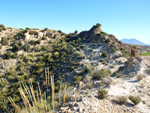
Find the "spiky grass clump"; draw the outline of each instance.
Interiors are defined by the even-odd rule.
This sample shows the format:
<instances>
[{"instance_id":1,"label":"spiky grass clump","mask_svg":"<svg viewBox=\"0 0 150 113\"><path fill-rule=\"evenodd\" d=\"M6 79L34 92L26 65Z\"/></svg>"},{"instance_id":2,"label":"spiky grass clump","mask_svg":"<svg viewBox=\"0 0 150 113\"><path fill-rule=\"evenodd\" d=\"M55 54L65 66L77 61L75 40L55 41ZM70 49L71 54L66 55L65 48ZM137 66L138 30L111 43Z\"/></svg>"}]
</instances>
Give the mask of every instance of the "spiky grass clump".
<instances>
[{"instance_id":1,"label":"spiky grass clump","mask_svg":"<svg viewBox=\"0 0 150 113\"><path fill-rule=\"evenodd\" d=\"M99 70L93 70L91 73L93 79L101 80L101 79L110 75L111 73L111 71L107 69L103 69Z\"/></svg>"},{"instance_id":2,"label":"spiky grass clump","mask_svg":"<svg viewBox=\"0 0 150 113\"><path fill-rule=\"evenodd\" d=\"M21 96L23 101L23 105L18 106L16 103L15 105L15 103L11 97L8 97L8 99L12 105L18 113L44 113L53 111L52 112L54 113L55 111L54 95L55 93L54 76L50 76L49 72L46 71L46 70L45 68L45 73L46 83L47 90L43 94L44 90L42 93L39 83L37 83L38 89L35 90L33 87L32 83L28 86L25 84L21 84L19 90ZM50 93L48 93L50 86L49 87L50 83L50 79L48 78L51 78L51 92L52 90L51 95L52 94L51 100L48 100L47 96L51 94Z\"/></svg>"},{"instance_id":3,"label":"spiky grass clump","mask_svg":"<svg viewBox=\"0 0 150 113\"><path fill-rule=\"evenodd\" d=\"M126 104L127 100L127 97L125 96L121 96L117 98L120 105Z\"/></svg>"},{"instance_id":4,"label":"spiky grass clump","mask_svg":"<svg viewBox=\"0 0 150 113\"><path fill-rule=\"evenodd\" d=\"M33 87L31 83L29 87L25 84L22 84L20 88L19 87L19 91L23 101L23 105L24 104L22 108L21 105L19 107L18 105L14 103L13 99L10 97L8 97L8 99L12 105L18 113L32 113L43 112L47 112L51 110L49 109L50 110L46 109L51 106L50 105L47 101L46 98L46 95L44 99L42 95L41 96L41 91L39 86L39 90L38 92L40 93L35 93L35 89L34 91Z\"/></svg>"},{"instance_id":5,"label":"spiky grass clump","mask_svg":"<svg viewBox=\"0 0 150 113\"><path fill-rule=\"evenodd\" d=\"M8 97L8 99L11 104L15 109L15 112L20 113L46 113L50 112L54 113L57 108L62 104L65 105L65 102L68 101L72 100L72 96L70 96L66 95L67 88L67 84L66 82L64 88L64 92L65 93L61 94L62 86L62 82L61 82L59 91L58 100L55 101L55 91L54 76L51 76L48 69L48 73L45 68L45 73L46 87L46 91L41 91L40 85L41 84L37 83L38 88L36 89L34 89L32 83L28 86L25 84L21 84L19 90L21 96L23 101L21 104L20 102L18 106L11 97ZM80 86L77 94L75 98L75 103L81 89L81 87ZM56 101L58 102L58 106L56 106ZM51 92L49 92L50 90L50 86L51 88ZM7 108L5 109L9 112L7 109Z\"/></svg>"},{"instance_id":6,"label":"spiky grass clump","mask_svg":"<svg viewBox=\"0 0 150 113\"><path fill-rule=\"evenodd\" d=\"M139 81L143 79L144 77L144 75L140 75L142 74L138 75L137 80Z\"/></svg>"},{"instance_id":7,"label":"spiky grass clump","mask_svg":"<svg viewBox=\"0 0 150 113\"><path fill-rule=\"evenodd\" d=\"M138 96L129 96L129 98L134 104L135 105L139 104L141 102L141 98Z\"/></svg>"},{"instance_id":8,"label":"spiky grass clump","mask_svg":"<svg viewBox=\"0 0 150 113\"><path fill-rule=\"evenodd\" d=\"M99 98L102 99L108 98L107 97L108 91L105 90L101 88L99 88L97 93Z\"/></svg>"}]
</instances>

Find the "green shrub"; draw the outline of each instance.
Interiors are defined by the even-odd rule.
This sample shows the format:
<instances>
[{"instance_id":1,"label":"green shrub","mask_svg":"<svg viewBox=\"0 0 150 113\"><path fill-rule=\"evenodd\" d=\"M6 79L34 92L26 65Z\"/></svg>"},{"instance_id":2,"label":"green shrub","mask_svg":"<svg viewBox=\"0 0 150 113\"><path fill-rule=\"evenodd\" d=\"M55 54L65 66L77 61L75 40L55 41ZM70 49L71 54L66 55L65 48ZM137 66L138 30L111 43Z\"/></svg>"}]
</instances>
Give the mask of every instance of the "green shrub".
<instances>
[{"instance_id":1,"label":"green shrub","mask_svg":"<svg viewBox=\"0 0 150 113\"><path fill-rule=\"evenodd\" d=\"M86 49L86 45L80 45L81 50L82 49Z\"/></svg>"},{"instance_id":2,"label":"green shrub","mask_svg":"<svg viewBox=\"0 0 150 113\"><path fill-rule=\"evenodd\" d=\"M5 59L10 59L11 57L12 52L11 51L7 51L5 55L4 54Z\"/></svg>"},{"instance_id":3,"label":"green shrub","mask_svg":"<svg viewBox=\"0 0 150 113\"><path fill-rule=\"evenodd\" d=\"M57 59L59 56L59 52L55 52L54 55Z\"/></svg>"},{"instance_id":4,"label":"green shrub","mask_svg":"<svg viewBox=\"0 0 150 113\"><path fill-rule=\"evenodd\" d=\"M11 27L7 27L7 29L13 29Z\"/></svg>"},{"instance_id":5,"label":"green shrub","mask_svg":"<svg viewBox=\"0 0 150 113\"><path fill-rule=\"evenodd\" d=\"M134 104L135 105L139 104L141 102L141 98L138 96L129 96L129 98Z\"/></svg>"},{"instance_id":6,"label":"green shrub","mask_svg":"<svg viewBox=\"0 0 150 113\"><path fill-rule=\"evenodd\" d=\"M47 61L51 62L52 60L53 62L52 55L50 52L47 56Z\"/></svg>"},{"instance_id":7,"label":"green shrub","mask_svg":"<svg viewBox=\"0 0 150 113\"><path fill-rule=\"evenodd\" d=\"M94 34L97 34L96 30L95 32L94 30Z\"/></svg>"},{"instance_id":8,"label":"green shrub","mask_svg":"<svg viewBox=\"0 0 150 113\"><path fill-rule=\"evenodd\" d=\"M106 64L108 63L104 60L103 59L102 64Z\"/></svg>"},{"instance_id":9,"label":"green shrub","mask_svg":"<svg viewBox=\"0 0 150 113\"><path fill-rule=\"evenodd\" d=\"M119 103L120 104L122 104L120 105L126 104L127 100L127 97L125 96L121 96L117 98Z\"/></svg>"},{"instance_id":10,"label":"green shrub","mask_svg":"<svg viewBox=\"0 0 150 113\"><path fill-rule=\"evenodd\" d=\"M5 30L6 30L5 26L1 24L0 25L0 31Z\"/></svg>"},{"instance_id":11,"label":"green shrub","mask_svg":"<svg viewBox=\"0 0 150 113\"><path fill-rule=\"evenodd\" d=\"M89 89L93 87L93 81L89 81L87 84L87 88Z\"/></svg>"},{"instance_id":12,"label":"green shrub","mask_svg":"<svg viewBox=\"0 0 150 113\"><path fill-rule=\"evenodd\" d=\"M77 85L80 81L82 78L81 76L76 76L78 75L74 76L74 78L73 79L75 84Z\"/></svg>"},{"instance_id":13,"label":"green shrub","mask_svg":"<svg viewBox=\"0 0 150 113\"><path fill-rule=\"evenodd\" d=\"M91 72L92 78L95 79L101 80L103 78L110 75L111 73L111 71L106 69L102 69L100 70L95 70Z\"/></svg>"},{"instance_id":14,"label":"green shrub","mask_svg":"<svg viewBox=\"0 0 150 113\"><path fill-rule=\"evenodd\" d=\"M96 26L99 27L102 25L99 23L97 23Z\"/></svg>"},{"instance_id":15,"label":"green shrub","mask_svg":"<svg viewBox=\"0 0 150 113\"><path fill-rule=\"evenodd\" d=\"M79 52L80 48L79 47L76 48Z\"/></svg>"},{"instance_id":16,"label":"green shrub","mask_svg":"<svg viewBox=\"0 0 150 113\"><path fill-rule=\"evenodd\" d=\"M123 53L128 56L130 56L130 53L123 48L120 48L120 49L122 52Z\"/></svg>"},{"instance_id":17,"label":"green shrub","mask_svg":"<svg viewBox=\"0 0 150 113\"><path fill-rule=\"evenodd\" d=\"M121 72L117 72L116 75L117 78L119 78L123 76L123 73Z\"/></svg>"},{"instance_id":18,"label":"green shrub","mask_svg":"<svg viewBox=\"0 0 150 113\"><path fill-rule=\"evenodd\" d=\"M36 45L36 41L32 40L29 42L31 45Z\"/></svg>"},{"instance_id":19,"label":"green shrub","mask_svg":"<svg viewBox=\"0 0 150 113\"><path fill-rule=\"evenodd\" d=\"M97 94L98 94L98 98L103 99L107 98L108 91L105 90L101 88L99 88Z\"/></svg>"},{"instance_id":20,"label":"green shrub","mask_svg":"<svg viewBox=\"0 0 150 113\"><path fill-rule=\"evenodd\" d=\"M26 27L27 32L29 30L31 29L28 27Z\"/></svg>"},{"instance_id":21,"label":"green shrub","mask_svg":"<svg viewBox=\"0 0 150 113\"><path fill-rule=\"evenodd\" d=\"M1 50L2 46L0 43L0 48Z\"/></svg>"},{"instance_id":22,"label":"green shrub","mask_svg":"<svg viewBox=\"0 0 150 113\"><path fill-rule=\"evenodd\" d=\"M107 43L111 42L109 38L106 40L106 44Z\"/></svg>"},{"instance_id":23,"label":"green shrub","mask_svg":"<svg viewBox=\"0 0 150 113\"><path fill-rule=\"evenodd\" d=\"M105 32L101 32L101 34L106 35L108 34Z\"/></svg>"},{"instance_id":24,"label":"green shrub","mask_svg":"<svg viewBox=\"0 0 150 113\"><path fill-rule=\"evenodd\" d=\"M135 45L132 47L135 49L137 49L137 46Z\"/></svg>"},{"instance_id":25,"label":"green shrub","mask_svg":"<svg viewBox=\"0 0 150 113\"><path fill-rule=\"evenodd\" d=\"M104 51L101 56L106 57L107 57L107 53L108 52Z\"/></svg>"},{"instance_id":26,"label":"green shrub","mask_svg":"<svg viewBox=\"0 0 150 113\"><path fill-rule=\"evenodd\" d=\"M48 30L48 28L44 28L44 31Z\"/></svg>"},{"instance_id":27,"label":"green shrub","mask_svg":"<svg viewBox=\"0 0 150 113\"><path fill-rule=\"evenodd\" d=\"M11 58L15 58L13 59L17 58L17 53L15 53L11 55Z\"/></svg>"},{"instance_id":28,"label":"green shrub","mask_svg":"<svg viewBox=\"0 0 150 113\"><path fill-rule=\"evenodd\" d=\"M90 48L89 51L91 52L95 51L94 50Z\"/></svg>"},{"instance_id":29,"label":"green shrub","mask_svg":"<svg viewBox=\"0 0 150 113\"><path fill-rule=\"evenodd\" d=\"M1 43L3 45L8 45L9 44L9 40L6 38L2 38Z\"/></svg>"},{"instance_id":30,"label":"green shrub","mask_svg":"<svg viewBox=\"0 0 150 113\"><path fill-rule=\"evenodd\" d=\"M91 66L87 65L85 65L84 68L85 68L84 71L87 72L91 72L92 70Z\"/></svg>"},{"instance_id":31,"label":"green shrub","mask_svg":"<svg viewBox=\"0 0 150 113\"><path fill-rule=\"evenodd\" d=\"M150 75L150 69L148 69L144 71L146 72L146 73Z\"/></svg>"},{"instance_id":32,"label":"green shrub","mask_svg":"<svg viewBox=\"0 0 150 113\"><path fill-rule=\"evenodd\" d=\"M115 52L115 49L113 48L110 50L113 52Z\"/></svg>"},{"instance_id":33,"label":"green shrub","mask_svg":"<svg viewBox=\"0 0 150 113\"><path fill-rule=\"evenodd\" d=\"M18 50L22 47L17 44L14 44L12 50L12 51L17 52L15 51L20 51Z\"/></svg>"},{"instance_id":34,"label":"green shrub","mask_svg":"<svg viewBox=\"0 0 150 113\"><path fill-rule=\"evenodd\" d=\"M46 36L45 38L43 35L42 40L46 40Z\"/></svg>"},{"instance_id":35,"label":"green shrub","mask_svg":"<svg viewBox=\"0 0 150 113\"><path fill-rule=\"evenodd\" d=\"M107 86L108 86L112 83L112 79L108 77L104 77L103 79L102 77L102 82Z\"/></svg>"},{"instance_id":36,"label":"green shrub","mask_svg":"<svg viewBox=\"0 0 150 113\"><path fill-rule=\"evenodd\" d=\"M114 68L114 65L109 66L112 68Z\"/></svg>"},{"instance_id":37,"label":"green shrub","mask_svg":"<svg viewBox=\"0 0 150 113\"><path fill-rule=\"evenodd\" d=\"M138 75L137 80L139 81L143 79L144 77L144 75L140 75L142 74Z\"/></svg>"}]
</instances>

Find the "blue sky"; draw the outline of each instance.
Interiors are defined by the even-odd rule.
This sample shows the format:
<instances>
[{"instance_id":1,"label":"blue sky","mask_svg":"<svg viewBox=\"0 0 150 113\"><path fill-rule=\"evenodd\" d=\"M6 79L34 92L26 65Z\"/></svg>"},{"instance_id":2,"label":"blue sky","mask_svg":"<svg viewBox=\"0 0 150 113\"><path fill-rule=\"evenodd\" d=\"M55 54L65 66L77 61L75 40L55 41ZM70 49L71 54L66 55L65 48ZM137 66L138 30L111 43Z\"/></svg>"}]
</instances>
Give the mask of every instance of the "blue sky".
<instances>
[{"instance_id":1,"label":"blue sky","mask_svg":"<svg viewBox=\"0 0 150 113\"><path fill-rule=\"evenodd\" d=\"M126 38L135 38L146 43L150 43L150 0L0 0L0 24L3 24L8 27L8 26L18 28L23 28L27 27L34 28L43 28L47 27L51 29L61 30L67 33L73 32L76 30L81 31L85 30L89 30L94 24L98 23L102 23L102 30L108 33L113 34L119 39Z\"/></svg>"}]
</instances>

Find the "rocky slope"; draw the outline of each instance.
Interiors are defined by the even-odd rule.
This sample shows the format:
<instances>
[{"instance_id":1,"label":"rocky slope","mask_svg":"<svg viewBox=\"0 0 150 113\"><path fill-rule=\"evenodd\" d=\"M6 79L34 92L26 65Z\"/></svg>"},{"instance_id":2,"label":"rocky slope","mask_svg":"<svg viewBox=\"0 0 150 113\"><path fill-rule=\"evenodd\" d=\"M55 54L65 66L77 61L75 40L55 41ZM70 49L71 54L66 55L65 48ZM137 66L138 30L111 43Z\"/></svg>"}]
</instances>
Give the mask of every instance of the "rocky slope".
<instances>
[{"instance_id":1,"label":"rocky slope","mask_svg":"<svg viewBox=\"0 0 150 113\"><path fill-rule=\"evenodd\" d=\"M59 111L62 112L68 107L68 112L78 112L93 113L97 112L100 107L102 111L105 107L105 111L109 113L113 111L116 113L123 113L127 112L132 113L147 113L150 109L149 102L148 97L149 99L149 65L150 57L142 57L141 54L136 47L122 43L113 35L108 34L102 31L100 23L92 27L89 31L84 31L78 34L76 32L74 33L66 34L61 31L57 31L52 29L45 29L43 30L26 28L25 30L22 29L6 28L0 31L1 46L0 53L1 57L0 64L0 90L1 104L0 108L3 113L5 111L3 107L11 108L6 97L13 96L16 103L21 102L21 98L18 95L18 91L16 90L19 86L19 82L29 84L31 80L34 86L39 81L42 91L46 90L45 73L44 74L45 67L48 69L49 73L53 74L55 79L55 91L58 92L58 88L61 81L70 83L72 87L70 88L74 97L77 92L79 87L75 88L78 83L83 84L76 103L73 107L73 101L69 102L64 106L59 106ZM135 95L142 96L142 102L135 107L132 102L128 99L126 104L121 106L116 101L118 96L124 96ZM108 91L108 98L104 100L99 99L97 96L97 92L99 87ZM102 85L103 83L101 78L100 78L102 74L106 80L111 79L112 83L108 86ZM136 81L139 74L146 76L140 81ZM98 77L93 75L99 71ZM142 92L146 92L143 97ZM105 78L106 75L109 78ZM68 91L68 95L71 93Z\"/></svg>"}]
</instances>

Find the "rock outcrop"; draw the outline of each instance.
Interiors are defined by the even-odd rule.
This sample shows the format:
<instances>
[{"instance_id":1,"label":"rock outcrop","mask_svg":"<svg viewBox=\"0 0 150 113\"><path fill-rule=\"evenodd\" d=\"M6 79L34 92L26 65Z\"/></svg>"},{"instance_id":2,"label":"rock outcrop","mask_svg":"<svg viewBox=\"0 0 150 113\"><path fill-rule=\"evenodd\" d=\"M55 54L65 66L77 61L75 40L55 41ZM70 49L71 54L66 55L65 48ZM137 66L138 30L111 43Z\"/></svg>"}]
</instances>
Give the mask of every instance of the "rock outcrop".
<instances>
[{"instance_id":1,"label":"rock outcrop","mask_svg":"<svg viewBox=\"0 0 150 113\"><path fill-rule=\"evenodd\" d=\"M135 48L131 45L125 44L119 41L114 35L108 34L104 32L102 32L101 27L101 26L96 25L94 26L88 31L84 31L80 33L77 37L79 37L83 39L84 38L88 39L89 41L92 40L96 42L100 42L107 43L106 47L108 52L112 51L110 49L114 48L116 51L120 51L121 50L124 55L128 55L127 54L134 57L138 57L142 55L141 54L138 50L139 49Z\"/></svg>"}]
</instances>

